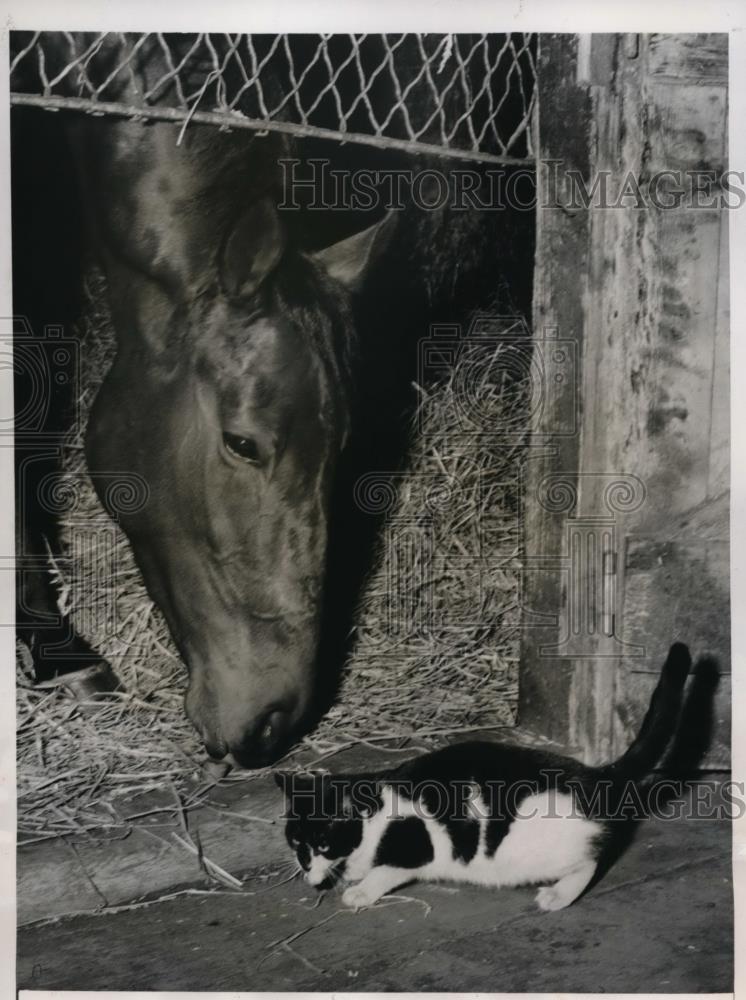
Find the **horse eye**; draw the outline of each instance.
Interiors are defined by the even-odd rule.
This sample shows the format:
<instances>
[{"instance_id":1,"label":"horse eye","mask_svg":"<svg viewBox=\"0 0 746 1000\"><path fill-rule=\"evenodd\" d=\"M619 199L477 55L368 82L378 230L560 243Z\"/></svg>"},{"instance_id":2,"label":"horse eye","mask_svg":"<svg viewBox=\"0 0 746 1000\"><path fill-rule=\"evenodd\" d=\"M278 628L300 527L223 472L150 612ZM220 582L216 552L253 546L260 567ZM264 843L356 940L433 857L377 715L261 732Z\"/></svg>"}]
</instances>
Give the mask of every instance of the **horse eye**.
<instances>
[{"instance_id":1,"label":"horse eye","mask_svg":"<svg viewBox=\"0 0 746 1000\"><path fill-rule=\"evenodd\" d=\"M228 451L235 456L251 464L260 464L260 455L257 443L254 439L225 432L223 435L223 442Z\"/></svg>"}]
</instances>

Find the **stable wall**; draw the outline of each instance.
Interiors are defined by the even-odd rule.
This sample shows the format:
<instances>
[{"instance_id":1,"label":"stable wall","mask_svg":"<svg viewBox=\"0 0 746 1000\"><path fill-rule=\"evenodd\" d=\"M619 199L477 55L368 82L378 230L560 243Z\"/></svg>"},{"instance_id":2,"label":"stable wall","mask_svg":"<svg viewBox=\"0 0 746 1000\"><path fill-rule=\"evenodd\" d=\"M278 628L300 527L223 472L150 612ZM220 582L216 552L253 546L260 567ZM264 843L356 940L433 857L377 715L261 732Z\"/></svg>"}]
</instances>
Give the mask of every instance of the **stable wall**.
<instances>
[{"instance_id":1,"label":"stable wall","mask_svg":"<svg viewBox=\"0 0 746 1000\"><path fill-rule=\"evenodd\" d=\"M727 35L543 35L539 55L539 197L534 312L537 363L558 351L572 358L563 383L545 384L541 430L532 437L525 492L526 575L519 723L576 750L589 763L610 758L625 748L639 726L668 646L675 640L687 641L694 653L716 653L724 672L717 699L716 740L707 764L727 766L730 740L729 497L729 358L727 209L716 207L639 208L634 194L612 209L573 201L568 169L578 171L589 191L600 172L608 170L611 201L625 176L637 177L641 190L658 171L712 171L719 177L727 167ZM707 197L723 191L702 181Z\"/></svg>"}]
</instances>

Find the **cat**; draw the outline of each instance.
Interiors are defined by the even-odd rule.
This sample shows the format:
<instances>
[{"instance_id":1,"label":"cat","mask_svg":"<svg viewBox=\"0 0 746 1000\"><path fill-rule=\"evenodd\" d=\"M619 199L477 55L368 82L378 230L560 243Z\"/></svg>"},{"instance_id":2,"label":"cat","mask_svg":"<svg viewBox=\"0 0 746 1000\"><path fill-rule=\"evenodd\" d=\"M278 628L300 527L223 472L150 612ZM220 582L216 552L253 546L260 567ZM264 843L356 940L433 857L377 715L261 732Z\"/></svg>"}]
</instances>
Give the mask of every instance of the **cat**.
<instances>
[{"instance_id":1,"label":"cat","mask_svg":"<svg viewBox=\"0 0 746 1000\"><path fill-rule=\"evenodd\" d=\"M286 837L309 884L322 889L341 873L348 884L341 897L344 904L355 909L369 906L401 885L417 880L447 880L495 887L541 884L535 899L541 910L559 910L573 903L608 864L633 820L629 803L642 809L641 785L674 740L668 758L698 742L688 731L693 718L690 702L701 697L695 681L682 714L683 689L691 666L689 649L676 642L669 652L638 736L618 761L601 767L590 767L570 758L539 749L488 741L455 743L408 761L391 770L365 775L289 772L275 774L287 800ZM718 670L712 658L702 658L696 666L701 688L712 688Z\"/></svg>"}]
</instances>

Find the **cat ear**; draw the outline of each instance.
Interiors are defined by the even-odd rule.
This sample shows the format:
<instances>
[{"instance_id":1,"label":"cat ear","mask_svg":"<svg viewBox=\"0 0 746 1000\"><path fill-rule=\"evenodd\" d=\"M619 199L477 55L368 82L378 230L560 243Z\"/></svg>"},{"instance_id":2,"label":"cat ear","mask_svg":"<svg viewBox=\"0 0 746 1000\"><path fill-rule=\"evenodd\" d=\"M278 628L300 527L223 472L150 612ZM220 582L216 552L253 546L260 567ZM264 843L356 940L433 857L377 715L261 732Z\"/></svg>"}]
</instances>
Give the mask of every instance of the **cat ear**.
<instances>
[{"instance_id":1,"label":"cat ear","mask_svg":"<svg viewBox=\"0 0 746 1000\"><path fill-rule=\"evenodd\" d=\"M376 224L339 242L310 255L312 259L326 271L329 276L343 284L351 291L357 291L360 287L367 271L388 245L396 228L397 220L396 212L390 211Z\"/></svg>"},{"instance_id":2,"label":"cat ear","mask_svg":"<svg viewBox=\"0 0 746 1000\"><path fill-rule=\"evenodd\" d=\"M320 778L322 780L329 776L330 772L325 769L313 769L306 771L300 771L278 770L273 772L273 777L276 783L283 791L287 796L292 790L312 788Z\"/></svg>"},{"instance_id":3,"label":"cat ear","mask_svg":"<svg viewBox=\"0 0 746 1000\"><path fill-rule=\"evenodd\" d=\"M273 776L276 784L284 793L289 798L293 793L299 789L307 789L312 787L314 783L314 779L310 774L306 772L286 770L273 771Z\"/></svg>"},{"instance_id":4,"label":"cat ear","mask_svg":"<svg viewBox=\"0 0 746 1000\"><path fill-rule=\"evenodd\" d=\"M292 772L282 771L273 771L273 777L276 784L286 795L287 793L292 781Z\"/></svg>"}]
</instances>

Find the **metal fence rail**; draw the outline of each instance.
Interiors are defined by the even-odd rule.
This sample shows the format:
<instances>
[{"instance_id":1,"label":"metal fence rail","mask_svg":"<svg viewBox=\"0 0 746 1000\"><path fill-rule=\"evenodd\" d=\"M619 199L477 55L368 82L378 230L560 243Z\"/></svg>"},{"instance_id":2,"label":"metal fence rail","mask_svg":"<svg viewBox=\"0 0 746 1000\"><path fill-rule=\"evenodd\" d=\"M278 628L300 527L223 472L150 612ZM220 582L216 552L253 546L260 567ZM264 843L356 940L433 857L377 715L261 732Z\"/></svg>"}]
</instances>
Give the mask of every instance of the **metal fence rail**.
<instances>
[{"instance_id":1,"label":"metal fence rail","mask_svg":"<svg viewBox=\"0 0 746 1000\"><path fill-rule=\"evenodd\" d=\"M278 131L400 149L499 162L524 162L533 156L531 128L535 86L535 36L524 32L507 35L334 34L330 35L193 35L42 32L11 34L11 103L132 117L202 123Z\"/></svg>"}]
</instances>

